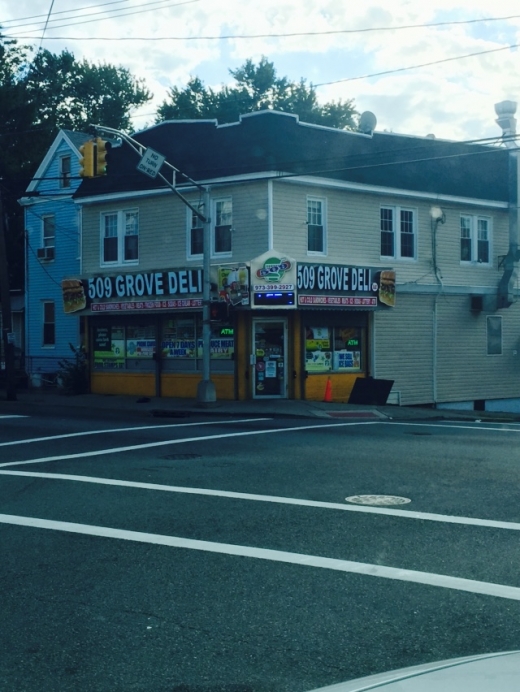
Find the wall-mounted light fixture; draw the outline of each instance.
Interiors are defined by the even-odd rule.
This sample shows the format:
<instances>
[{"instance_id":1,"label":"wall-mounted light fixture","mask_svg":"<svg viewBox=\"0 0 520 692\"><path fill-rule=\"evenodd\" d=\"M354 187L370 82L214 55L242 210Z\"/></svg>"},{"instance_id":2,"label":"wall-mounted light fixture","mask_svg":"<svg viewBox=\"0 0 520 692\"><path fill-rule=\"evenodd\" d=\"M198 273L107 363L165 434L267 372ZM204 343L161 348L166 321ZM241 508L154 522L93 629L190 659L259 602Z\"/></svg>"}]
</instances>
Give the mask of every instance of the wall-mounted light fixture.
<instances>
[{"instance_id":1,"label":"wall-mounted light fixture","mask_svg":"<svg viewBox=\"0 0 520 692\"><path fill-rule=\"evenodd\" d=\"M433 222L444 224L446 220L446 216L444 212L441 207L437 206L432 206L430 209L430 215Z\"/></svg>"}]
</instances>

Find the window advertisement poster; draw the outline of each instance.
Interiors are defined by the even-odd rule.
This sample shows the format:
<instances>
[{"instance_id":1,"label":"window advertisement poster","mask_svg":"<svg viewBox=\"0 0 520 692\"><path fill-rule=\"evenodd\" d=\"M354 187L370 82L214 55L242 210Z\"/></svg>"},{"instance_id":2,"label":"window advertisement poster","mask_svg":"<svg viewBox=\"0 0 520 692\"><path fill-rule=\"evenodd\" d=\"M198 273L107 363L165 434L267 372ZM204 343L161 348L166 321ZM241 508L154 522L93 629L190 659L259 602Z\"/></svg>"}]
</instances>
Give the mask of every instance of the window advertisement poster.
<instances>
[{"instance_id":1,"label":"window advertisement poster","mask_svg":"<svg viewBox=\"0 0 520 692\"><path fill-rule=\"evenodd\" d=\"M329 327L306 327L305 333L306 371L310 373L315 372L323 372L330 371L332 367L331 338Z\"/></svg>"},{"instance_id":2,"label":"window advertisement poster","mask_svg":"<svg viewBox=\"0 0 520 692\"><path fill-rule=\"evenodd\" d=\"M153 358L155 351L156 345L154 327L150 325L145 326L127 327L126 344L126 356L129 358Z\"/></svg>"},{"instance_id":3,"label":"window advertisement poster","mask_svg":"<svg viewBox=\"0 0 520 692\"><path fill-rule=\"evenodd\" d=\"M120 369L124 368L125 340L124 327L110 326L100 326L94 328L93 332L94 338L93 347L94 369Z\"/></svg>"},{"instance_id":4,"label":"window advertisement poster","mask_svg":"<svg viewBox=\"0 0 520 692\"><path fill-rule=\"evenodd\" d=\"M218 299L234 306L243 305L249 305L249 271L247 266L242 265L240 266L222 266L218 267Z\"/></svg>"}]
</instances>

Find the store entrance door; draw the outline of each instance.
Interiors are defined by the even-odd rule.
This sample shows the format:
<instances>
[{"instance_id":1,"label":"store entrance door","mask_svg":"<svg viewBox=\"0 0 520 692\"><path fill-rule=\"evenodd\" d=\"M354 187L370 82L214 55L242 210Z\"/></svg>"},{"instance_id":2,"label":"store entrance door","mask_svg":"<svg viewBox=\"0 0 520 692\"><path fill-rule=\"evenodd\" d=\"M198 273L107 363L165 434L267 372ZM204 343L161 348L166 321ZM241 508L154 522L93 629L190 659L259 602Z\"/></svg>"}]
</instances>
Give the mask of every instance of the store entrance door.
<instances>
[{"instance_id":1,"label":"store entrance door","mask_svg":"<svg viewBox=\"0 0 520 692\"><path fill-rule=\"evenodd\" d=\"M251 359L253 371L253 398L257 399L264 398L287 398L287 321L283 319L262 319L258 318L253 320L253 353Z\"/></svg>"}]
</instances>

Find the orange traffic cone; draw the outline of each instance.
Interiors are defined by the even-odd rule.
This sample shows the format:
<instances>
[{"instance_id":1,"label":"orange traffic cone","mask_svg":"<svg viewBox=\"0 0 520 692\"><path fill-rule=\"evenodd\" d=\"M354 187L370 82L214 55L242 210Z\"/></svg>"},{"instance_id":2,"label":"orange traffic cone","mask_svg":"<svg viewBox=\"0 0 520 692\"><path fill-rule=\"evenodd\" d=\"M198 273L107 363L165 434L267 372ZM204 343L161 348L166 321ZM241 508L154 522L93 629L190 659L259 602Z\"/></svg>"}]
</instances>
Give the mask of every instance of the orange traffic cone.
<instances>
[{"instance_id":1,"label":"orange traffic cone","mask_svg":"<svg viewBox=\"0 0 520 692\"><path fill-rule=\"evenodd\" d=\"M324 401L328 403L332 402L332 385L330 377L328 377L326 386L325 390Z\"/></svg>"}]
</instances>

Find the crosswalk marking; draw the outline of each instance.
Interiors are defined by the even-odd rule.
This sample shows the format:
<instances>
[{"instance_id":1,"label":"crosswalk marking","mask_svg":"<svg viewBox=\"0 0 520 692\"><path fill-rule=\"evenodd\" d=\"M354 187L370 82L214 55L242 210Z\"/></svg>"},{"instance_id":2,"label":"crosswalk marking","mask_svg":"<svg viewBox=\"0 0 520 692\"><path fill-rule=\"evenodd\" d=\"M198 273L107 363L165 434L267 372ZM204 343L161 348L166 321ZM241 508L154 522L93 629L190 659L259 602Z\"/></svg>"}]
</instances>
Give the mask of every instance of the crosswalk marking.
<instances>
[{"instance_id":1,"label":"crosswalk marking","mask_svg":"<svg viewBox=\"0 0 520 692\"><path fill-rule=\"evenodd\" d=\"M26 527L44 529L158 545L182 549L187 549L240 557L246 557L296 565L302 567L320 568L355 574L413 583L520 601L520 588L511 586L478 581L438 574L323 557L282 551L206 541L105 527L19 516L0 514L0 523Z\"/></svg>"}]
</instances>

